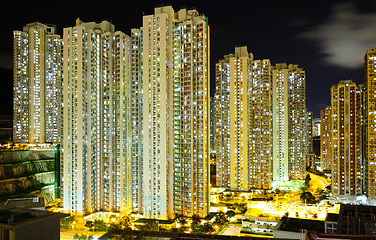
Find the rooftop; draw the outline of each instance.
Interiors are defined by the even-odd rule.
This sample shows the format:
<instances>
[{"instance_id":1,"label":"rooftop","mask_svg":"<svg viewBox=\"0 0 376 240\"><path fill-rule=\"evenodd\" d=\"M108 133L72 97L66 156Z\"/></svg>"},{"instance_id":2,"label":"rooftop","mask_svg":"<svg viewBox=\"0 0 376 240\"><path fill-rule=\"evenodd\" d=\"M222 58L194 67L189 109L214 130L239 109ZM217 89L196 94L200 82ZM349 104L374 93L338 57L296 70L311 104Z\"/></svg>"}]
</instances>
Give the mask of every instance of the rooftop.
<instances>
[{"instance_id":1,"label":"rooftop","mask_svg":"<svg viewBox=\"0 0 376 240\"><path fill-rule=\"evenodd\" d=\"M354 235L336 234L330 234L311 232L313 233L308 233L308 239L313 240L328 240L339 239L344 240L342 239L351 240L376 240L376 236L366 235Z\"/></svg>"},{"instance_id":2,"label":"rooftop","mask_svg":"<svg viewBox=\"0 0 376 240\"><path fill-rule=\"evenodd\" d=\"M324 232L325 232L325 228L324 221L315 220L292 218L283 217L280 221L280 224L277 225L277 230L293 232L300 232L301 229L306 229L307 231Z\"/></svg>"},{"instance_id":3,"label":"rooftop","mask_svg":"<svg viewBox=\"0 0 376 240\"><path fill-rule=\"evenodd\" d=\"M133 223L143 223L147 224L148 223L152 223L158 221L159 224L171 224L175 221L173 220L165 220L151 219L141 218L137 220Z\"/></svg>"},{"instance_id":4,"label":"rooftop","mask_svg":"<svg viewBox=\"0 0 376 240\"><path fill-rule=\"evenodd\" d=\"M23 208L10 207L6 207L0 206L0 224L15 225L22 224L23 222L32 221L49 217L62 217L60 218L66 217L66 214L48 212L48 211L39 210Z\"/></svg>"},{"instance_id":5,"label":"rooftop","mask_svg":"<svg viewBox=\"0 0 376 240\"><path fill-rule=\"evenodd\" d=\"M338 220L339 214L331 213L327 213L327 215L325 221L334 222L338 222Z\"/></svg>"}]
</instances>

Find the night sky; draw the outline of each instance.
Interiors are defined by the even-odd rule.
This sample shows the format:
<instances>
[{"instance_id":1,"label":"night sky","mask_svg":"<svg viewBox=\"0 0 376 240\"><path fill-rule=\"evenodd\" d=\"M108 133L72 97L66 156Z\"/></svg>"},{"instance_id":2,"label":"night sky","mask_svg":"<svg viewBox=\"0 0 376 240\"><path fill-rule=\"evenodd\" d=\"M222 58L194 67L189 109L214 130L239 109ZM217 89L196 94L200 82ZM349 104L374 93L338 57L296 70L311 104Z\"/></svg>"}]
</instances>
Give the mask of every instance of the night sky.
<instances>
[{"instance_id":1,"label":"night sky","mask_svg":"<svg viewBox=\"0 0 376 240\"><path fill-rule=\"evenodd\" d=\"M154 7L162 5L172 5L175 11L181 8L195 8L199 13L208 16L211 31L211 82L214 83L215 69L215 63L225 55L233 52L236 46L248 46L248 51L253 53L255 59L269 58L272 64L284 62L298 65L306 71L306 86L307 108L314 113L314 117L319 117L319 110L330 104L330 86L344 79L351 79L358 83L363 83L363 58L366 51L376 47L376 1L315 1L311 0L289 1L273 1L269 0L257 1L174 1L168 2L158 1L124 1L66 1L30 1L26 3L19 1L12 1L4 3L0 17L2 23L0 51L0 99L2 103L0 109L0 114L12 114L12 30L20 30L28 23L37 21L57 25L59 35L64 27L74 26L77 17L86 22L107 20L113 23L116 29L130 34L130 29L141 27L143 14L148 15L154 13ZM214 91L214 84L212 84L212 94Z\"/></svg>"}]
</instances>

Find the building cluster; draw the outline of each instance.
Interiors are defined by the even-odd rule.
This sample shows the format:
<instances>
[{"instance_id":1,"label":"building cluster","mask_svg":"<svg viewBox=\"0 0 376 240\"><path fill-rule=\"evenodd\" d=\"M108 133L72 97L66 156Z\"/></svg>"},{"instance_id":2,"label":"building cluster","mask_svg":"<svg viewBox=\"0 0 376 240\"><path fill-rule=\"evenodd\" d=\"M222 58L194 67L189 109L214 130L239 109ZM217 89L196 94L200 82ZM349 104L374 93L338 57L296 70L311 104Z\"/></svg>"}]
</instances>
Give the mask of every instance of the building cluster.
<instances>
[{"instance_id":1,"label":"building cluster","mask_svg":"<svg viewBox=\"0 0 376 240\"><path fill-rule=\"evenodd\" d=\"M304 179L307 162L313 162L313 136L321 135L321 168L331 170L333 195L339 198L366 194L371 201L376 201L376 78L375 74L376 50L368 51L365 57L366 80L364 85L358 85L349 80L342 81L331 88L331 105L321 112L321 123L314 121L311 113L306 109L305 71L297 65L282 63L272 65L269 59L258 60L244 47L236 47L235 52L223 57L215 66L215 96L210 98L209 26L207 18L195 10L182 9L176 12L171 6L156 7L154 14L143 16L142 26L131 30L130 35L115 30L115 26L106 20L99 23L77 20L75 26L64 28L62 36L57 34L55 27L36 22L28 24L20 31L14 31L14 92L13 141L20 143L52 143L61 145L60 160L61 202L66 212L85 214L100 211L132 212L141 214L146 218L170 219L177 215L205 217L209 212L209 189L210 157L216 155L215 165L216 185L234 190L271 189L275 183Z\"/></svg>"},{"instance_id":2,"label":"building cluster","mask_svg":"<svg viewBox=\"0 0 376 240\"><path fill-rule=\"evenodd\" d=\"M376 79L375 75L376 53L376 48L366 52L364 59L365 65L365 80L364 84L357 84L350 80L343 80L331 87L331 105L321 110L321 165L322 169L331 171L333 197L339 200L360 201L362 196L366 196L370 204L376 203L376 160L376 130Z\"/></svg>"},{"instance_id":3,"label":"building cluster","mask_svg":"<svg viewBox=\"0 0 376 240\"><path fill-rule=\"evenodd\" d=\"M312 120L311 113L307 112L305 92L305 71L297 65L277 64L273 66L268 59L258 60L254 59L252 54L247 52L247 47L235 47L235 54L228 54L216 64L215 120L214 134L214 149L216 153L216 165L217 185L235 190L247 190L251 188L264 189L270 189L274 183L285 181L303 179L305 175L307 155L312 153L311 141L312 137Z\"/></svg>"},{"instance_id":4,"label":"building cluster","mask_svg":"<svg viewBox=\"0 0 376 240\"><path fill-rule=\"evenodd\" d=\"M209 211L209 176L210 138L209 120L210 102L209 57L209 27L207 18L195 10L182 9L175 12L171 6L155 8L155 14L144 16L141 28L132 29L130 36L120 31L115 31L115 26L106 20L99 23L77 20L75 26L64 28L62 36L58 35L54 27L38 23L27 24L22 31L14 31L14 141L22 143L40 143L51 142L61 145L61 202L65 211L85 214L101 210L143 214L147 218L170 219L176 214L205 217Z\"/></svg>"}]
</instances>

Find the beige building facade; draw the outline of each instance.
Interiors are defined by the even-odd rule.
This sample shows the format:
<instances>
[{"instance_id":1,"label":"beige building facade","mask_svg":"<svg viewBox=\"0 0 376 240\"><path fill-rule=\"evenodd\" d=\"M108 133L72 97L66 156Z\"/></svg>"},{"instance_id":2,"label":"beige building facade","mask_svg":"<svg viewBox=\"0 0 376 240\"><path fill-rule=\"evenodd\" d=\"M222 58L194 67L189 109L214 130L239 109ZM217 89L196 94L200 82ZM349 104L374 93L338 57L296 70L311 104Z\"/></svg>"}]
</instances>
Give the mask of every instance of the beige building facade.
<instances>
[{"instance_id":1,"label":"beige building facade","mask_svg":"<svg viewBox=\"0 0 376 240\"><path fill-rule=\"evenodd\" d=\"M129 172L127 135L129 126L127 112L129 102L128 93L129 74L130 38L122 32L116 31L114 26L106 21L99 23L92 22L86 23L77 19L76 26L64 29L63 40L64 44L63 53L63 93L63 141L61 154L62 164L62 184L61 200L66 212L89 213L101 210L108 211L129 211L131 204L128 188L130 179Z\"/></svg>"},{"instance_id":2,"label":"beige building facade","mask_svg":"<svg viewBox=\"0 0 376 240\"><path fill-rule=\"evenodd\" d=\"M13 93L13 141L20 143L43 143L47 142L60 143L61 129L61 56L61 48L62 48L60 36L55 33L55 28L38 22L26 24L22 31L13 31L13 78L14 82Z\"/></svg>"},{"instance_id":3,"label":"beige building facade","mask_svg":"<svg viewBox=\"0 0 376 240\"><path fill-rule=\"evenodd\" d=\"M143 155L143 213L145 217L166 219L173 218L174 214L182 214L188 216L196 215L203 217L207 215L209 210L209 171L210 133L209 114L210 100L209 91L210 87L209 70L209 28L206 17L193 10L181 9L176 13L171 6L155 8L154 15L144 16L143 21Z\"/></svg>"},{"instance_id":4,"label":"beige building facade","mask_svg":"<svg viewBox=\"0 0 376 240\"><path fill-rule=\"evenodd\" d=\"M331 130L332 128L331 140L332 150L331 155L332 165L331 163L332 177L332 188L333 196L342 199L351 199L358 195L362 195L362 113L361 109L362 103L362 87L354 83L350 80L344 80L331 87Z\"/></svg>"}]
</instances>

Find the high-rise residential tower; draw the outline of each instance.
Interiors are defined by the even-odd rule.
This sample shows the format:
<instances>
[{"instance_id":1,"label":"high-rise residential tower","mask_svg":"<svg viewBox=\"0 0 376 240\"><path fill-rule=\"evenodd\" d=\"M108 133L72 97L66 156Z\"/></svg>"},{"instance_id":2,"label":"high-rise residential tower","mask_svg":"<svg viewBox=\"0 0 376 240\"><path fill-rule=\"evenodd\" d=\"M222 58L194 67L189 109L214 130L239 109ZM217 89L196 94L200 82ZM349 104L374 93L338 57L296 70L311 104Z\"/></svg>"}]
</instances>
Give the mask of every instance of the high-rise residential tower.
<instances>
[{"instance_id":1,"label":"high-rise residential tower","mask_svg":"<svg viewBox=\"0 0 376 240\"><path fill-rule=\"evenodd\" d=\"M272 107L273 117L273 181L287 181L291 179L303 179L305 174L307 147L307 132L306 117L307 117L305 101L305 71L296 65L288 65L284 64L277 64L273 69L272 74L273 78L272 82L273 96L273 103Z\"/></svg>"},{"instance_id":2,"label":"high-rise residential tower","mask_svg":"<svg viewBox=\"0 0 376 240\"><path fill-rule=\"evenodd\" d=\"M350 80L344 80L331 87L331 141L332 149L331 153L332 157L332 162L331 166L332 170L332 191L334 197L350 199L355 200L355 196L362 194L362 109L362 87L354 83Z\"/></svg>"},{"instance_id":3,"label":"high-rise residential tower","mask_svg":"<svg viewBox=\"0 0 376 240\"><path fill-rule=\"evenodd\" d=\"M25 25L22 31L14 31L13 34L13 69L14 77L13 100L13 141L23 143L43 143L47 142L60 143L61 125L61 90L62 86L61 73L61 40L59 35L55 34L55 28L36 22Z\"/></svg>"},{"instance_id":4,"label":"high-rise residential tower","mask_svg":"<svg viewBox=\"0 0 376 240\"><path fill-rule=\"evenodd\" d=\"M143 169L142 161L143 149L142 145L143 137L143 80L142 76L143 70L143 45L142 28L138 29L131 29L131 78L129 90L130 98L130 129L130 153L129 153L131 165L131 179L132 183L129 187L132 193L132 212L143 212L143 206L142 189Z\"/></svg>"},{"instance_id":5,"label":"high-rise residential tower","mask_svg":"<svg viewBox=\"0 0 376 240\"><path fill-rule=\"evenodd\" d=\"M206 17L193 10L182 9L176 13L171 6L155 8L154 15L143 16L143 134L142 146L143 150L143 183L142 187L143 203L143 213L145 217L165 219L173 217L175 213L191 216L196 215L203 217L207 215L209 210L209 157L210 150L209 97L209 28Z\"/></svg>"},{"instance_id":6,"label":"high-rise residential tower","mask_svg":"<svg viewBox=\"0 0 376 240\"><path fill-rule=\"evenodd\" d=\"M219 61L216 65L216 138L215 142L216 148L217 186L226 187L236 190L249 190L248 155L248 121L249 117L248 96L248 75L249 61L253 59L253 55L247 51L247 47L237 47L234 54L227 55L224 59Z\"/></svg>"},{"instance_id":7,"label":"high-rise residential tower","mask_svg":"<svg viewBox=\"0 0 376 240\"><path fill-rule=\"evenodd\" d=\"M365 87L364 85L365 92L364 96L365 96L364 116L365 120L365 163L365 192L369 200L372 204L376 204L376 48L371 50L367 51L364 57L365 67Z\"/></svg>"},{"instance_id":8,"label":"high-rise residential tower","mask_svg":"<svg viewBox=\"0 0 376 240\"><path fill-rule=\"evenodd\" d=\"M249 161L249 183L251 188L266 189L271 189L272 177L272 81L270 60L266 59L261 60L254 60L250 61L248 83L248 95L249 117L248 121L249 141L249 151L248 155Z\"/></svg>"},{"instance_id":9,"label":"high-rise residential tower","mask_svg":"<svg viewBox=\"0 0 376 240\"><path fill-rule=\"evenodd\" d=\"M247 52L247 47L235 47L235 54L230 54L226 56L216 64L216 82L215 105L216 110L215 145L217 156L217 186L225 187L238 190L248 190L249 188L270 189L272 181L272 104L271 65L269 59L259 60L254 60L252 54Z\"/></svg>"},{"instance_id":10,"label":"high-rise residential tower","mask_svg":"<svg viewBox=\"0 0 376 240\"><path fill-rule=\"evenodd\" d=\"M100 210L111 211L129 211L131 206L129 187L130 183L128 153L128 108L129 100L128 96L129 79L130 37L119 31L115 31L114 26L105 20L98 24L94 22L85 23L77 19L76 26L65 28L63 40L64 44L63 51L63 81L64 85L63 108L63 142L61 155L62 163L62 187L61 198L65 211L83 213L88 213Z\"/></svg>"},{"instance_id":11,"label":"high-rise residential tower","mask_svg":"<svg viewBox=\"0 0 376 240\"><path fill-rule=\"evenodd\" d=\"M321 169L324 170L331 170L331 159L332 157L331 152L332 148L331 137L332 128L331 127L331 107L329 106L320 111L321 125L320 123L321 140L320 138L321 165Z\"/></svg>"}]
</instances>

